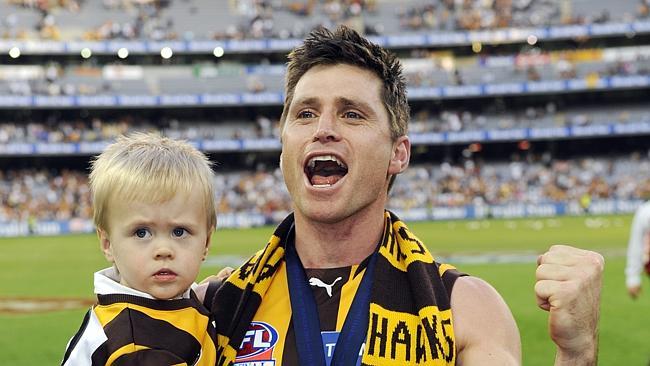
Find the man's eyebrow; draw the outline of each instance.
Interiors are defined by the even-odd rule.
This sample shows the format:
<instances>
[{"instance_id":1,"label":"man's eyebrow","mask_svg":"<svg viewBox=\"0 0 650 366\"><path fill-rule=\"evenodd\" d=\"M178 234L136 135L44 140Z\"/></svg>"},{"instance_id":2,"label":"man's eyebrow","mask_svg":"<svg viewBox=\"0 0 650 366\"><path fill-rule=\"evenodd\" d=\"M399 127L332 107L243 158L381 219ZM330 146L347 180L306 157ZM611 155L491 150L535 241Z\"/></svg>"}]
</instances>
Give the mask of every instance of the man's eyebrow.
<instances>
[{"instance_id":1,"label":"man's eyebrow","mask_svg":"<svg viewBox=\"0 0 650 366\"><path fill-rule=\"evenodd\" d=\"M338 97L336 101L338 102L336 103L345 106L358 108L366 112L367 113L375 113L375 111L371 106L371 105L365 102L360 100L356 100L344 97Z\"/></svg>"},{"instance_id":2,"label":"man's eyebrow","mask_svg":"<svg viewBox=\"0 0 650 366\"><path fill-rule=\"evenodd\" d=\"M309 98L299 99L294 102L296 103L292 103L292 107L316 106L321 104L318 99L319 98L314 97L307 97Z\"/></svg>"}]
</instances>

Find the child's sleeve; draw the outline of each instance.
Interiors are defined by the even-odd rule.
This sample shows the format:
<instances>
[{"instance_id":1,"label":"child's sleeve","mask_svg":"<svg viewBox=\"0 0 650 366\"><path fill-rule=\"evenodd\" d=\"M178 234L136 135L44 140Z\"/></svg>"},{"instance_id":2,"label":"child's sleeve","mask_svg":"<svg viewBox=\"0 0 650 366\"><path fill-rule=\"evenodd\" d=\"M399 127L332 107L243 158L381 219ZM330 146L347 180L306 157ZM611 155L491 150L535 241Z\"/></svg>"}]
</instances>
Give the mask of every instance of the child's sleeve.
<instances>
[{"instance_id":1,"label":"child's sleeve","mask_svg":"<svg viewBox=\"0 0 650 366\"><path fill-rule=\"evenodd\" d=\"M61 365L64 366L88 366L92 365L92 357L105 343L107 339L106 335L102 326L91 308L86 314L78 331L70 340L67 345L66 350Z\"/></svg>"}]
</instances>

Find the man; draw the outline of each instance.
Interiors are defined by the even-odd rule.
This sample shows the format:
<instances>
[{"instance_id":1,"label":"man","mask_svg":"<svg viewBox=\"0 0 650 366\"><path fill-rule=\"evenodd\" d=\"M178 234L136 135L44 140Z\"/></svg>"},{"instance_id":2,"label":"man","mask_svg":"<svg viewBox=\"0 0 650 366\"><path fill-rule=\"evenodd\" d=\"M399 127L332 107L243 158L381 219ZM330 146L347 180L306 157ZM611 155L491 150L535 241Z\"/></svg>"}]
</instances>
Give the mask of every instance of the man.
<instances>
[{"instance_id":1,"label":"man","mask_svg":"<svg viewBox=\"0 0 650 366\"><path fill-rule=\"evenodd\" d=\"M235 272L218 291L213 306L217 327L220 358L217 364L254 365L515 365L521 364L520 338L513 316L499 294L483 280L463 275L452 266L435 262L428 250L397 216L385 210L389 190L396 175L404 171L409 163L411 146L407 134L409 111L400 63L394 55L359 36L356 32L341 26L335 33L322 29L314 31L289 56L286 84L286 97L280 126L282 143L281 168L295 211L279 225L266 247ZM598 309L603 259L599 254L564 246L555 246L539 258L536 291L539 306L550 312L549 329L557 346L556 365L592 365L596 363Z\"/></svg>"},{"instance_id":2,"label":"man","mask_svg":"<svg viewBox=\"0 0 650 366\"><path fill-rule=\"evenodd\" d=\"M626 286L629 294L634 300L638 297L641 291L641 277L644 267L647 273L650 273L650 265L648 256L650 252L650 200L640 206L636 211L633 218L628 245L627 256L627 260L625 272L626 276Z\"/></svg>"}]
</instances>

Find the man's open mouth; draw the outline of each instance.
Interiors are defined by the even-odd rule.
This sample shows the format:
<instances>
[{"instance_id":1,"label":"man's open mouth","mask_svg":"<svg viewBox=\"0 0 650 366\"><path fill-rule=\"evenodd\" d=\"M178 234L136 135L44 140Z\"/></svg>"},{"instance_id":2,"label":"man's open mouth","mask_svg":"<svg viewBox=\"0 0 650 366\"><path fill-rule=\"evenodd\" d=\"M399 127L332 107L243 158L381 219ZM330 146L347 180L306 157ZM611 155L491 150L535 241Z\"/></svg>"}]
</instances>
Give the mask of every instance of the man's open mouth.
<instances>
[{"instance_id":1,"label":"man's open mouth","mask_svg":"<svg viewBox=\"0 0 650 366\"><path fill-rule=\"evenodd\" d=\"M336 157L332 155L321 155L319 156L315 156L309 159L304 169L305 173L313 187L320 188L332 186L347 174L348 170L347 165Z\"/></svg>"}]
</instances>

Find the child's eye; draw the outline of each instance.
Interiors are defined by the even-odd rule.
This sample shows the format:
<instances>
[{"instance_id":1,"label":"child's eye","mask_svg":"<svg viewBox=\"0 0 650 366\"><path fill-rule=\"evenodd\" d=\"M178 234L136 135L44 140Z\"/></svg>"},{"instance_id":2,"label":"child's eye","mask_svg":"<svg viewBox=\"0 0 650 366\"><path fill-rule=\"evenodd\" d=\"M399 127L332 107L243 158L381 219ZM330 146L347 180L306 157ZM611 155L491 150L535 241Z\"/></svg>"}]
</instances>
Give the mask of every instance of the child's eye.
<instances>
[{"instance_id":1,"label":"child's eye","mask_svg":"<svg viewBox=\"0 0 650 366\"><path fill-rule=\"evenodd\" d=\"M187 231L183 228L174 228L172 232L173 236L178 237L182 237L186 232Z\"/></svg>"},{"instance_id":2,"label":"child's eye","mask_svg":"<svg viewBox=\"0 0 650 366\"><path fill-rule=\"evenodd\" d=\"M151 235L148 229L144 228L140 228L136 230L134 234L139 238L143 239L148 237L151 236Z\"/></svg>"}]
</instances>

